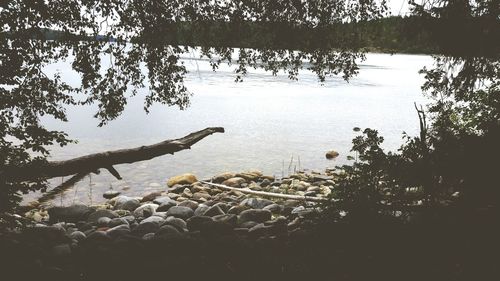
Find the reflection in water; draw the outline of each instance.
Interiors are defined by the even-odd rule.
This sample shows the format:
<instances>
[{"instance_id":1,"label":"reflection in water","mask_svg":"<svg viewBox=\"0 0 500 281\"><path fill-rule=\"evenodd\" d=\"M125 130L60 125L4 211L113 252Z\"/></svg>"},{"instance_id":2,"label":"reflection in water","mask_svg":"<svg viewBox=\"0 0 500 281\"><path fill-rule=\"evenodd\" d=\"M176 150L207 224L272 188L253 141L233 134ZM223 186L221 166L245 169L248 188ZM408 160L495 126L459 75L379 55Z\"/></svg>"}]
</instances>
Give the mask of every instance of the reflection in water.
<instances>
[{"instance_id":1,"label":"reflection in water","mask_svg":"<svg viewBox=\"0 0 500 281\"><path fill-rule=\"evenodd\" d=\"M275 77L260 70L255 70L246 77L243 83L234 83L233 67L222 65L218 72L212 72L207 61L190 59L183 61L191 72L186 76L186 85L192 93L191 106L184 111L159 105L154 105L149 116L143 111L143 96L131 98L123 115L118 119L101 128L97 127L98 121L92 118L95 108L74 108L69 110L69 123L63 123L46 120L46 124L51 128L64 130L80 142L63 148L56 147L52 149L53 159L64 159L101 151L149 144L171 138L177 138L209 126L223 126L227 133L212 135L194 145L191 149L143 162L115 166L124 179L119 182L106 171L86 178L55 202L66 204L76 201L99 203L103 192L111 187L131 195L140 195L146 192L164 188L166 179L173 175L186 172L194 172L200 179L225 171L237 171L255 168L272 175L280 176L287 173L291 157L295 157L292 167L298 166L298 156L302 168L321 170L347 162L355 127L378 129L385 138L384 148L396 150L402 143L401 135L404 130L412 136L418 133L418 119L413 106L413 102L426 103L419 90L423 80L417 73L420 68L433 62L429 56L369 54L366 61L360 65L360 73L348 83L337 77L331 78L321 85L314 74L303 71L299 76L299 81L290 81L284 73ZM47 71L62 71L63 78L77 80L77 76L71 72L68 65L58 64ZM336 161L326 161L324 153L332 148L341 153ZM53 185L60 183L62 179L53 179Z\"/></svg>"}]
</instances>

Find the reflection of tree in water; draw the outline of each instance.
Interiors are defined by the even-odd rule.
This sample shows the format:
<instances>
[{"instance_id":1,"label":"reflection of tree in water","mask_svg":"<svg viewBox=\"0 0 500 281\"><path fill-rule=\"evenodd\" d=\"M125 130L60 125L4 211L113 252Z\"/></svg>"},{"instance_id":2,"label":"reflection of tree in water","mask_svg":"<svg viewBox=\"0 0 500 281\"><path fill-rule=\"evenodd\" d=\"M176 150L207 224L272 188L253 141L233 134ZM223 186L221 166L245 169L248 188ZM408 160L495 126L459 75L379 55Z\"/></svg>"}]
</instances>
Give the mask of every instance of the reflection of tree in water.
<instances>
[{"instance_id":1,"label":"reflection of tree in water","mask_svg":"<svg viewBox=\"0 0 500 281\"><path fill-rule=\"evenodd\" d=\"M237 82L241 80L250 68L262 68L274 74L284 70L292 80L297 77L299 69L306 67L316 73L321 82L329 76L341 74L345 80L356 74L358 69L356 60L364 58L362 47L363 27L355 28L347 23L364 22L380 18L386 13L386 6L377 1L200 1L62 1L6 1L2 6L0 22L4 31L0 39L0 54L2 58L0 83L5 86L0 88L1 162L4 167L17 167L44 160L49 153L46 148L50 144L66 145L70 140L64 132L49 131L40 124L39 116L47 115L66 121L65 106L98 104L96 115L102 125L119 116L126 106L129 95L136 95L141 87L148 87L144 107L146 111L154 103L178 106L182 109L189 105L190 92L184 85L185 67L180 60L181 55L195 48L200 50L202 57L209 59L214 70L222 63L234 63ZM499 30L489 26L498 24L498 10L493 1L470 2L464 1L438 1L445 6L415 5L414 14L430 19L428 24L443 26L433 38L442 38L442 51L455 58L437 59L435 69L425 70L427 81L423 88L437 97L444 96L454 110L465 111L456 107L456 101L472 102L478 109L465 116L472 122L479 111L488 116L487 120L495 120L498 113L498 82L498 58L475 58L484 54L491 57L492 33ZM69 85L59 74L49 77L43 71L45 66L61 60L70 60L74 69L81 75L80 85ZM9 207L3 200L13 201L12 191L22 189L26 191L45 187L43 179L28 183L3 183L2 194L2 206ZM457 32L448 33L453 23L469 31L465 36L475 36L473 41L463 37L458 41ZM471 92L471 86L489 79L486 90ZM37 40L47 36L47 29L58 31L58 40ZM462 66L462 75L449 77L451 66ZM234 60L232 47L253 47L239 49ZM433 19L445 19L445 24L435 23ZM474 50L474 58L466 54L470 50ZM37 157L30 156L31 152L39 153ZM436 108L436 112L441 113L444 109ZM477 28L483 32L478 35Z\"/></svg>"}]
</instances>

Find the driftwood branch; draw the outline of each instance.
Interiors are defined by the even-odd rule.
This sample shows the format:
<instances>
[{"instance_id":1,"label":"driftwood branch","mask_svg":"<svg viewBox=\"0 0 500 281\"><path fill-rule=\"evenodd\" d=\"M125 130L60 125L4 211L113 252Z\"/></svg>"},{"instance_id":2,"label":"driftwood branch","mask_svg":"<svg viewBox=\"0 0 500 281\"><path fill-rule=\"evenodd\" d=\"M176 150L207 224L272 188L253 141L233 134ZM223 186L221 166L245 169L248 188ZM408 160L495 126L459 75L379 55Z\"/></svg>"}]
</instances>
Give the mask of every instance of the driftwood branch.
<instances>
[{"instance_id":1,"label":"driftwood branch","mask_svg":"<svg viewBox=\"0 0 500 281\"><path fill-rule=\"evenodd\" d=\"M268 192L258 191L252 190L248 188L237 188L226 186L227 185L217 184L213 183L204 181L200 181L201 183L206 184L227 190L235 190L244 193L261 196L264 197L271 197L285 199L299 200L306 201L323 202L329 200L325 198L306 196L296 195L284 194Z\"/></svg>"},{"instance_id":2,"label":"driftwood branch","mask_svg":"<svg viewBox=\"0 0 500 281\"><path fill-rule=\"evenodd\" d=\"M121 176L113 167L113 165L128 163L132 163L151 159L166 154L172 154L181 150L188 149L194 144L206 137L216 132L223 133L225 128L219 127L211 127L190 134L181 138L172 140L168 140L151 145L138 147L129 149L124 149L92 154L76 158L63 161L51 161L41 164L24 167L18 167L0 171L0 176L5 180L27 181L39 178L49 178L67 176L77 174L87 174L102 168L109 170L111 174L121 180Z\"/></svg>"}]
</instances>

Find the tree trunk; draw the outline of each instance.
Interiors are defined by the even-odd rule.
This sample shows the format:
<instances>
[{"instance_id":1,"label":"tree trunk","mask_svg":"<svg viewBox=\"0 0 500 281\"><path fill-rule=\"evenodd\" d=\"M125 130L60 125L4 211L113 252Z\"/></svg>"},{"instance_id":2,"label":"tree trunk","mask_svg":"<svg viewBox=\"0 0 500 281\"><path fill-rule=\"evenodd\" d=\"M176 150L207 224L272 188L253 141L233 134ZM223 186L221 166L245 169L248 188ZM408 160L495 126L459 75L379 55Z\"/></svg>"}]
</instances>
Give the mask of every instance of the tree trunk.
<instances>
[{"instance_id":1,"label":"tree trunk","mask_svg":"<svg viewBox=\"0 0 500 281\"><path fill-rule=\"evenodd\" d=\"M205 129L195 132L181 138L172 140L168 140L151 145L138 147L129 149L123 149L92 154L72 159L61 161L51 161L41 164L24 167L18 167L0 171L0 176L9 181L27 181L39 178L49 178L73 175L76 174L85 174L96 171L101 168L109 170L116 178L121 179L120 175L113 167L113 165L127 163L132 163L140 161L147 160L166 154L172 154L180 150L189 149L193 144L210 135L217 132L223 133L225 128L219 127L210 127Z\"/></svg>"}]
</instances>

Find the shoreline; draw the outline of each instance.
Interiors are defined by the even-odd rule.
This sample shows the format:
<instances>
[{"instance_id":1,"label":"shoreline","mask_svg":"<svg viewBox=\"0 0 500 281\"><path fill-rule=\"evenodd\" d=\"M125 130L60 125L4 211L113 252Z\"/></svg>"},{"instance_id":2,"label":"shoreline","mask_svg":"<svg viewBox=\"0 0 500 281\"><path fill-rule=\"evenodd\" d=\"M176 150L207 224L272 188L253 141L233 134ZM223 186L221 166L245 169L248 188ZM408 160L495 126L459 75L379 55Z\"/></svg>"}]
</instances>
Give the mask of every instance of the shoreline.
<instances>
[{"instance_id":1,"label":"shoreline","mask_svg":"<svg viewBox=\"0 0 500 281\"><path fill-rule=\"evenodd\" d=\"M199 230L200 219L205 223L219 223L244 236L256 236L263 237L286 234L300 227L301 223L311 217L318 215L318 204L328 197L334 184L333 170L328 170L323 173L299 172L278 180L273 176L264 175L259 171L254 170L238 173L224 173L211 177L210 182L198 180L194 174L183 174L170 178L162 191L151 192L141 197L134 197L120 194L120 192L111 190L104 192L105 203L90 206L78 203L63 207L41 205L21 215L32 223L33 228L54 227L62 228L75 245L96 235L117 238L124 235L132 235L145 240L154 239L167 235L182 235Z\"/></svg>"}]
</instances>

